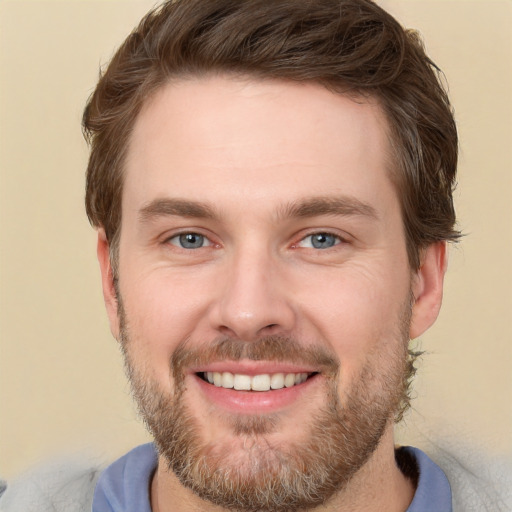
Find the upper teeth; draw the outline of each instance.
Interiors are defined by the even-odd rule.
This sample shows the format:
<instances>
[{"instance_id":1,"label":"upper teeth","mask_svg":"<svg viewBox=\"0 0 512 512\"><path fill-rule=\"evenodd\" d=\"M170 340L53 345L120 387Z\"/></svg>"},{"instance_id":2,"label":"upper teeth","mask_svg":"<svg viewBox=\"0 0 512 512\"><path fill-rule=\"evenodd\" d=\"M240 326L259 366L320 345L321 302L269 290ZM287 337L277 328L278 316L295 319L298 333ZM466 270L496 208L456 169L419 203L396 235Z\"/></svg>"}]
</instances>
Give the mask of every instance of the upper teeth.
<instances>
[{"instance_id":1,"label":"upper teeth","mask_svg":"<svg viewBox=\"0 0 512 512\"><path fill-rule=\"evenodd\" d=\"M303 382L307 379L309 373L289 373L263 374L251 376L243 374L235 374L228 372L205 372L205 376L208 382L218 387L239 390L268 391L271 389L281 389L285 387L290 387Z\"/></svg>"}]
</instances>

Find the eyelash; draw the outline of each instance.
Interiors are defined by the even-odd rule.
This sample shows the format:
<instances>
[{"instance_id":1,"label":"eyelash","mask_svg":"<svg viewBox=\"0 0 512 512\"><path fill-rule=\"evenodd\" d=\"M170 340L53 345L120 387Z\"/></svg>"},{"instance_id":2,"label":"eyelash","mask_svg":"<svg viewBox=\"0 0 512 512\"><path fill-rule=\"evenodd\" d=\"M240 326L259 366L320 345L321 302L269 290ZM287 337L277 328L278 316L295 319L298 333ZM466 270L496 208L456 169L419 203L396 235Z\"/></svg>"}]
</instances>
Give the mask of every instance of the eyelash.
<instances>
[{"instance_id":1,"label":"eyelash","mask_svg":"<svg viewBox=\"0 0 512 512\"><path fill-rule=\"evenodd\" d=\"M187 250L193 250L217 245L209 239L206 235L193 231L187 231L185 232L177 233L165 240L164 244L170 244L180 249ZM316 231L303 236L298 242L293 244L292 249L303 247L302 245L306 240L311 239L311 246L306 248L310 248L318 250L325 250L347 242L344 238L337 234L327 231ZM327 247L316 247L312 237L316 236L318 237L322 236L325 237L331 237L334 239L334 243ZM191 236L200 237L202 244L196 247L184 247L182 237L186 237ZM171 241L177 239L177 244ZM208 242L205 245L204 242Z\"/></svg>"},{"instance_id":2,"label":"eyelash","mask_svg":"<svg viewBox=\"0 0 512 512\"><path fill-rule=\"evenodd\" d=\"M193 231L187 231L185 232L177 233L170 237L165 240L165 244L170 244L184 250L191 250L198 249L215 245L207 236L197 232ZM184 247L181 244L181 237L194 236L199 237L205 242L207 242L206 245L202 245L198 247ZM171 241L175 239L179 242L178 243L174 243Z\"/></svg>"},{"instance_id":3,"label":"eyelash","mask_svg":"<svg viewBox=\"0 0 512 512\"><path fill-rule=\"evenodd\" d=\"M337 234L327 231L316 231L306 235L306 236L302 237L300 241L292 247L301 247L301 244L307 240L307 239L311 239L311 244L313 247L307 247L312 248L319 250L325 250L329 249L346 242L344 238ZM314 244L313 237L318 237L322 236L325 237L331 237L334 239L334 243L328 247L320 248L322 247L314 247Z\"/></svg>"}]
</instances>

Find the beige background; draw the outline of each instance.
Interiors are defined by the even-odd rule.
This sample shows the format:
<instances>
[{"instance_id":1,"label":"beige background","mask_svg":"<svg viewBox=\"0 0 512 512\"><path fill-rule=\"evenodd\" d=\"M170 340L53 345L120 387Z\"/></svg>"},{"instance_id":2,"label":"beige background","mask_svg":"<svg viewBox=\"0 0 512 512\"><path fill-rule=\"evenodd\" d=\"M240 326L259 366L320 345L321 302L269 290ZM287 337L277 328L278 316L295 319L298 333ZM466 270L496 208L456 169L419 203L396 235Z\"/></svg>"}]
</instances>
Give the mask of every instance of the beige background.
<instances>
[{"instance_id":1,"label":"beige background","mask_svg":"<svg viewBox=\"0 0 512 512\"><path fill-rule=\"evenodd\" d=\"M87 152L80 131L81 110L94 85L100 63L105 63L136 21L152 5L152 1L0 1L0 329L0 474L9 477L52 454L87 451L106 461L148 438L134 413L116 344L111 338L103 308L98 271L95 259L95 237L83 213L84 172ZM399 433L399 440L422 445L447 433L493 453L512 454L512 5L510 1L390 0L383 2L405 25L418 28L425 37L428 51L446 73L458 119L461 142L461 160L457 204L461 227L468 235L460 246L452 250L443 311L437 325L422 338L421 347L428 352L417 380L414 410Z\"/></svg>"}]
</instances>

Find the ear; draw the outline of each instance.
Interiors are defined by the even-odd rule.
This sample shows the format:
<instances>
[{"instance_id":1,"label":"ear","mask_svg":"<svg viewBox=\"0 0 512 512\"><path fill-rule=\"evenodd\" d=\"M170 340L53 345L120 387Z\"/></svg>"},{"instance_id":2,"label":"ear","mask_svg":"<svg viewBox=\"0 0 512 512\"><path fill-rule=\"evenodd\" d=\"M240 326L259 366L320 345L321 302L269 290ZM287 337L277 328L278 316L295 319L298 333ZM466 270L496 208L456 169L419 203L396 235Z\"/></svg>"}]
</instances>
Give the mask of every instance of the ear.
<instances>
[{"instance_id":1,"label":"ear","mask_svg":"<svg viewBox=\"0 0 512 512\"><path fill-rule=\"evenodd\" d=\"M416 338L422 334L434 323L438 316L442 301L444 276L446 271L448 258L446 242L437 242L427 247L422 254L420 268L414 273L412 288L414 302L412 309L412 316L410 330L410 339Z\"/></svg>"},{"instance_id":2,"label":"ear","mask_svg":"<svg viewBox=\"0 0 512 512\"><path fill-rule=\"evenodd\" d=\"M97 252L97 257L99 262L101 273L103 296L109 320L111 332L116 339L119 340L119 332L118 303L116 290L115 290L113 274L110 257L110 247L104 229L98 229Z\"/></svg>"}]
</instances>

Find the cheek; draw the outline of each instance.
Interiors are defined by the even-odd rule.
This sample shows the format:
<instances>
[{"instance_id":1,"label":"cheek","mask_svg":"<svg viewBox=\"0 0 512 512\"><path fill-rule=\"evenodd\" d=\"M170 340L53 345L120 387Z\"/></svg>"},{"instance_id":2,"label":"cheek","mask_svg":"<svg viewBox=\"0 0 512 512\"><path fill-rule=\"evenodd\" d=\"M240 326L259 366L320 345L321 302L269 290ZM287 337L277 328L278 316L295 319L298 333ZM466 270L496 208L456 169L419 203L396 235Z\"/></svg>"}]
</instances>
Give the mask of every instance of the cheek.
<instances>
[{"instance_id":1,"label":"cheek","mask_svg":"<svg viewBox=\"0 0 512 512\"><path fill-rule=\"evenodd\" d=\"M144 276L136 280L120 283L120 289L127 321L129 341L129 350L131 357L152 374L158 380L168 379L170 357L179 344L191 336L199 323L199 319L203 316L205 307L201 300L202 295L191 291L190 284L179 279L172 279L162 273L157 272L150 275Z\"/></svg>"},{"instance_id":2,"label":"cheek","mask_svg":"<svg viewBox=\"0 0 512 512\"><path fill-rule=\"evenodd\" d=\"M401 341L401 325L404 309L409 296L409 279L404 271L400 275L384 270L368 270L364 268L353 266L330 276L322 281L324 285L313 293L304 293L300 301L302 305L302 315L307 318L310 325L314 325L320 336L327 341L340 360L344 372L351 374L356 373L372 352L388 349L393 350Z\"/></svg>"}]
</instances>

